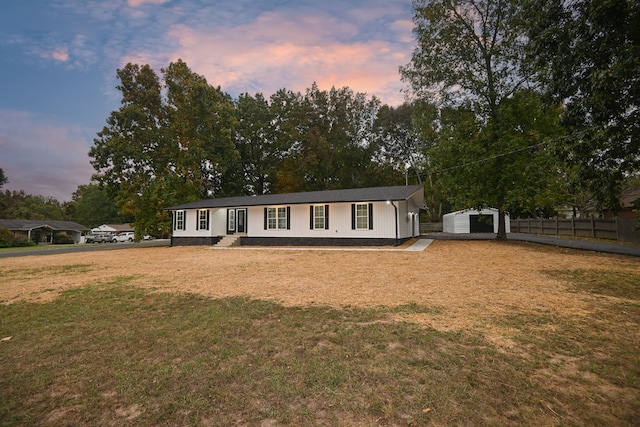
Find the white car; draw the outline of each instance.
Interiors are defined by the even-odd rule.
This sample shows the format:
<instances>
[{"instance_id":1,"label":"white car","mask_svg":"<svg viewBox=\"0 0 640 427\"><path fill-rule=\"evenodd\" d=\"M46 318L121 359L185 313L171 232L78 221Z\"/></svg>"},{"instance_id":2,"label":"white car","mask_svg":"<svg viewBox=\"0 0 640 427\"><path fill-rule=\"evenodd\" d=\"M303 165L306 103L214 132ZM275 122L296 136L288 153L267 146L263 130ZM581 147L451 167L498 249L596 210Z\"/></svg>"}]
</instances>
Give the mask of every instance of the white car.
<instances>
[{"instance_id":1,"label":"white car","mask_svg":"<svg viewBox=\"0 0 640 427\"><path fill-rule=\"evenodd\" d=\"M134 233L132 232L123 232L118 235L114 236L112 241L115 243L116 242L133 242L134 238Z\"/></svg>"}]
</instances>

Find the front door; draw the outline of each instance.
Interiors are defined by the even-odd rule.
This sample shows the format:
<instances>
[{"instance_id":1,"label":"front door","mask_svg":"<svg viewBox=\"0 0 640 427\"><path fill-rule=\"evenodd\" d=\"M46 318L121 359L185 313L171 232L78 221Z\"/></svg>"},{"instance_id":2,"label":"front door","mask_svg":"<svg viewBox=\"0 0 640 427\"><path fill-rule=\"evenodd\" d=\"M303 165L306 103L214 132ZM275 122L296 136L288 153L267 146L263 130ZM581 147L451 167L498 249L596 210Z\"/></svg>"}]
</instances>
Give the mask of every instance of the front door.
<instances>
[{"instance_id":1,"label":"front door","mask_svg":"<svg viewBox=\"0 0 640 427\"><path fill-rule=\"evenodd\" d=\"M246 222L247 216L247 209L227 209L227 234L242 233L246 233L247 226Z\"/></svg>"},{"instance_id":2,"label":"front door","mask_svg":"<svg viewBox=\"0 0 640 427\"><path fill-rule=\"evenodd\" d=\"M245 209L237 209L236 212L236 231L239 233L246 233L246 216L247 210Z\"/></svg>"}]
</instances>

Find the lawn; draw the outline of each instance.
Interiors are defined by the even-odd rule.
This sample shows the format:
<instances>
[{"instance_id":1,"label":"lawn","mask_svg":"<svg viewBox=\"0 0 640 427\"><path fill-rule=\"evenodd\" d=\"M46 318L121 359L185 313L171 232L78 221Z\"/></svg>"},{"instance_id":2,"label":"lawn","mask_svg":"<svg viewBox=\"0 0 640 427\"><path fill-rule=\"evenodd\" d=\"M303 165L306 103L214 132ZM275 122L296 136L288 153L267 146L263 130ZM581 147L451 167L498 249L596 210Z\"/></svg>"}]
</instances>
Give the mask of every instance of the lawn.
<instances>
[{"instance_id":1,"label":"lawn","mask_svg":"<svg viewBox=\"0 0 640 427\"><path fill-rule=\"evenodd\" d=\"M423 253L244 250L219 251L203 248L147 248L0 259L0 284L0 425L132 425L370 426L477 425L636 425L640 415L640 262L636 259L577 252L518 243L476 242L436 242Z\"/></svg>"}]
</instances>

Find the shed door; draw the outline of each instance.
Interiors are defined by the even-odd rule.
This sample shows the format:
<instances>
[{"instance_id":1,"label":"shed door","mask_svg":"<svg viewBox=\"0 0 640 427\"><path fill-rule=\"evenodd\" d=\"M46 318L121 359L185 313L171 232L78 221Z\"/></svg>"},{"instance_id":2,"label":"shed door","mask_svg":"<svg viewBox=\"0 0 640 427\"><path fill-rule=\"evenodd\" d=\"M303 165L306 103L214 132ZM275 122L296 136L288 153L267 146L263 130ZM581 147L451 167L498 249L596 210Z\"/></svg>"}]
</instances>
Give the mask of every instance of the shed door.
<instances>
[{"instance_id":1,"label":"shed door","mask_svg":"<svg viewBox=\"0 0 640 427\"><path fill-rule=\"evenodd\" d=\"M493 215L470 215L469 217L470 233L494 233L493 219Z\"/></svg>"}]
</instances>

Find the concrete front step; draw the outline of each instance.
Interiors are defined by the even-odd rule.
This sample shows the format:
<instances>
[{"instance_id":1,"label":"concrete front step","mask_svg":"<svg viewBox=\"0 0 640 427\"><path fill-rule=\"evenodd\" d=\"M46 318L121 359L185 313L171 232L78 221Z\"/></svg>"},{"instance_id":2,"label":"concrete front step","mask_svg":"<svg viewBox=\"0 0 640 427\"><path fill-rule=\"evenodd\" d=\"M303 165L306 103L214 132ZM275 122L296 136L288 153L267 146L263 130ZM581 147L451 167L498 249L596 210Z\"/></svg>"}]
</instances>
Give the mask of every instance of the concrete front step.
<instances>
[{"instance_id":1,"label":"concrete front step","mask_svg":"<svg viewBox=\"0 0 640 427\"><path fill-rule=\"evenodd\" d=\"M240 244L240 237L242 236L236 235L226 235L214 246L219 247L228 247L239 246Z\"/></svg>"}]
</instances>

